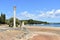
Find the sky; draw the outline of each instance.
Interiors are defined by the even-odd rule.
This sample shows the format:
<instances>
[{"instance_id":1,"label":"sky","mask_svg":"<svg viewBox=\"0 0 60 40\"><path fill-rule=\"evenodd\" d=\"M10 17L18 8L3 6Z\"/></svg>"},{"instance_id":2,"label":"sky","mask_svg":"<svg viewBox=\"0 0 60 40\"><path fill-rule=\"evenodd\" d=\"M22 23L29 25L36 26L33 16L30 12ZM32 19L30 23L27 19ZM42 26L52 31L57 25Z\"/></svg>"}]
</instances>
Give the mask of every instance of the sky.
<instances>
[{"instance_id":1,"label":"sky","mask_svg":"<svg viewBox=\"0 0 60 40\"><path fill-rule=\"evenodd\" d=\"M60 0L0 0L0 15L2 13L6 14L6 19L8 19L12 17L13 17L14 9L13 11L13 6L16 6L16 18L20 19L21 20L25 20L32 19L42 21L53 22L57 23L55 22L60 22Z\"/></svg>"}]
</instances>

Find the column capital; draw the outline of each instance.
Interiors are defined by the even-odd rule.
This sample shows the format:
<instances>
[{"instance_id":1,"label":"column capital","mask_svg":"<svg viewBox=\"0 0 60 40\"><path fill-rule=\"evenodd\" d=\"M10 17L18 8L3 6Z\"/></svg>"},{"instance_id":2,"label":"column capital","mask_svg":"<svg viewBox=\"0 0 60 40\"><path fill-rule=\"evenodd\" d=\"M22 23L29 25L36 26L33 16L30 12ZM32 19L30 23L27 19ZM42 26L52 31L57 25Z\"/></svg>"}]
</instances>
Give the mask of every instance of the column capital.
<instances>
[{"instance_id":1,"label":"column capital","mask_svg":"<svg viewBox=\"0 0 60 40\"><path fill-rule=\"evenodd\" d=\"M16 6L14 6L14 10L16 10Z\"/></svg>"}]
</instances>

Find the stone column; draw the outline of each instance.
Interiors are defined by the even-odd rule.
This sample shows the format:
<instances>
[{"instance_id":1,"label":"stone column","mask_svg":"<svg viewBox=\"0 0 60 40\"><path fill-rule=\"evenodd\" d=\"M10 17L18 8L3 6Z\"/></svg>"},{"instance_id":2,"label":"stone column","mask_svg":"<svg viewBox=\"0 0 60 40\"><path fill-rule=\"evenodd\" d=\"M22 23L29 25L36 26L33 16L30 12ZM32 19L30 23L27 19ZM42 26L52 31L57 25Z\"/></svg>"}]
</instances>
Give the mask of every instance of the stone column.
<instances>
[{"instance_id":1,"label":"stone column","mask_svg":"<svg viewBox=\"0 0 60 40\"><path fill-rule=\"evenodd\" d=\"M14 6L14 15L13 22L14 20L13 24L13 27L16 28L16 6Z\"/></svg>"}]
</instances>

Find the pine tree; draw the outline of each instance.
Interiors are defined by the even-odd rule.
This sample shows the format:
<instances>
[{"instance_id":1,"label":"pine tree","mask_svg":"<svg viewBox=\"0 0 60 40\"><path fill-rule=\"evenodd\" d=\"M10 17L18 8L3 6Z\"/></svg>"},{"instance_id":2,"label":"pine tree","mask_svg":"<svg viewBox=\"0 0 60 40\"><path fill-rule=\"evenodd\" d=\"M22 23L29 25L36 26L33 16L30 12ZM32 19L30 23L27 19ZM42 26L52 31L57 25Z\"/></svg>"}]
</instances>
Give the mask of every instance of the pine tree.
<instances>
[{"instance_id":1,"label":"pine tree","mask_svg":"<svg viewBox=\"0 0 60 40\"><path fill-rule=\"evenodd\" d=\"M5 20L6 20L5 14L2 14L1 12L1 23L4 24L5 24Z\"/></svg>"}]
</instances>

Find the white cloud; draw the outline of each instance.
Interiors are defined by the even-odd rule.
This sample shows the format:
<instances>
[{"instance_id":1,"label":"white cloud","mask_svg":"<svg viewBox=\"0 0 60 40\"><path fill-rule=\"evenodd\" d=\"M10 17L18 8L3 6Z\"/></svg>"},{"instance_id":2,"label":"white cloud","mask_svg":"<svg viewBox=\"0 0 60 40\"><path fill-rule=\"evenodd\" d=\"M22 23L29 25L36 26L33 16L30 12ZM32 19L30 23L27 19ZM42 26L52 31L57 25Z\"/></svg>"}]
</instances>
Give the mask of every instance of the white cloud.
<instances>
[{"instance_id":1,"label":"white cloud","mask_svg":"<svg viewBox=\"0 0 60 40\"><path fill-rule=\"evenodd\" d=\"M60 9L56 10L52 9L54 10L46 11L40 11L38 14L38 12L34 14L33 13L29 13L28 11L21 12L20 15L22 17L28 19L35 19L46 18L60 18ZM37 15L36 16L36 14L37 14Z\"/></svg>"},{"instance_id":2,"label":"white cloud","mask_svg":"<svg viewBox=\"0 0 60 40\"><path fill-rule=\"evenodd\" d=\"M53 18L60 18L60 9L56 10L54 10L43 12L41 12L40 16L42 17L46 17L50 18L48 17Z\"/></svg>"},{"instance_id":3,"label":"white cloud","mask_svg":"<svg viewBox=\"0 0 60 40\"><path fill-rule=\"evenodd\" d=\"M60 9L59 9L55 11L55 13L59 13L60 15Z\"/></svg>"},{"instance_id":4,"label":"white cloud","mask_svg":"<svg viewBox=\"0 0 60 40\"><path fill-rule=\"evenodd\" d=\"M21 16L22 16L29 19L35 19L36 17L36 15L28 12L26 11L22 12L21 11Z\"/></svg>"}]
</instances>

